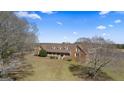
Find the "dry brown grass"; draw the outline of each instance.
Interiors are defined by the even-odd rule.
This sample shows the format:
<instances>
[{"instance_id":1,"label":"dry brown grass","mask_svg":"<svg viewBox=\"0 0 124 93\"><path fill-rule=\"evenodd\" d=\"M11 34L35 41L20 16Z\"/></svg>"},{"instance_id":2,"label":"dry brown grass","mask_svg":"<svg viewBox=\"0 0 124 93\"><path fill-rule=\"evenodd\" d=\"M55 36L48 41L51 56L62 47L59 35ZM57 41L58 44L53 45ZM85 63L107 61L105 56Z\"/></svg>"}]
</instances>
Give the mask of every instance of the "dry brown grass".
<instances>
[{"instance_id":1,"label":"dry brown grass","mask_svg":"<svg viewBox=\"0 0 124 93\"><path fill-rule=\"evenodd\" d=\"M46 80L44 81L51 80L64 80L62 81L66 80L64 81L69 80L81 80L80 78L73 76L73 74L69 71L68 67L69 69L70 64L72 64L71 62L60 60L40 57L29 55L27 55L26 58L29 63L31 63L34 69L33 68L34 72L33 75L29 75L29 76L23 79L23 80L30 81L35 81Z\"/></svg>"},{"instance_id":2,"label":"dry brown grass","mask_svg":"<svg viewBox=\"0 0 124 93\"><path fill-rule=\"evenodd\" d=\"M84 80L84 79L77 77L79 76L74 76L72 72L69 69L69 68L71 64L78 65L79 65L78 63L66 61L54 59L40 57L29 55L26 56L26 61L28 61L31 65L32 63L33 69L33 74L28 76L21 80L32 81L42 81L40 80L49 81L55 80L64 81L68 81L66 80L71 81L71 80L73 81ZM114 80L124 80L124 62L118 62L110 64L103 69L103 73L104 72ZM82 66L86 66L85 64Z\"/></svg>"}]
</instances>

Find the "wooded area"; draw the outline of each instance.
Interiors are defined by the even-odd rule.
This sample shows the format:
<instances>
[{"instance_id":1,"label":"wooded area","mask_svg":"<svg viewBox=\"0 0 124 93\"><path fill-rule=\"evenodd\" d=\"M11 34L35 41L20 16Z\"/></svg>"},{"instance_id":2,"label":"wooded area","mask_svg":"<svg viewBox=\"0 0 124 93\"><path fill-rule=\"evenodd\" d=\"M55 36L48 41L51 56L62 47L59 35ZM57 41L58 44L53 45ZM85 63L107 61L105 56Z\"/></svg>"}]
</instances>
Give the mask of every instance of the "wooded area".
<instances>
[{"instance_id":1,"label":"wooded area","mask_svg":"<svg viewBox=\"0 0 124 93\"><path fill-rule=\"evenodd\" d=\"M18 78L22 78L25 73L29 73L28 72L31 67L31 66L24 61L24 53L32 50L33 42L34 44L37 40L37 37L35 31L36 33L36 27L34 25L30 24L24 19L19 18L13 13L15 12L0 12L0 79L3 80L16 80Z\"/></svg>"}]
</instances>

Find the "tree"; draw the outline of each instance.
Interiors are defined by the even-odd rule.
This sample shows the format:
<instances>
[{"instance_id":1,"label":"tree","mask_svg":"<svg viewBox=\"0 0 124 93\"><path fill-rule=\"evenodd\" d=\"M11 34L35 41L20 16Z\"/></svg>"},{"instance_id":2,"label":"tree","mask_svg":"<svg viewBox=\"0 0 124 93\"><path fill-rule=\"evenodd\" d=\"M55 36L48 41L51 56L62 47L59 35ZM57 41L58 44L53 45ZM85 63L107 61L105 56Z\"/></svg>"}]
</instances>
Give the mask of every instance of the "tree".
<instances>
[{"instance_id":1,"label":"tree","mask_svg":"<svg viewBox=\"0 0 124 93\"><path fill-rule=\"evenodd\" d=\"M92 41L88 38L82 37L84 38L81 38L77 39L76 43L83 43L81 42L86 43L90 43Z\"/></svg>"},{"instance_id":2,"label":"tree","mask_svg":"<svg viewBox=\"0 0 124 93\"><path fill-rule=\"evenodd\" d=\"M5 79L5 78L16 79L17 77L21 77L20 73L21 74L22 74L28 70L29 66L25 61L24 63L24 53L32 49L33 43L35 43L37 41L37 37L35 33L36 27L34 27L34 25L29 24L26 20L19 18L13 13L15 12L0 12L0 78Z\"/></svg>"},{"instance_id":3,"label":"tree","mask_svg":"<svg viewBox=\"0 0 124 93\"><path fill-rule=\"evenodd\" d=\"M46 50L42 49L39 51L39 56L42 57L46 57L47 55L47 54Z\"/></svg>"},{"instance_id":4,"label":"tree","mask_svg":"<svg viewBox=\"0 0 124 93\"><path fill-rule=\"evenodd\" d=\"M124 49L124 44L116 44L116 47L119 49Z\"/></svg>"},{"instance_id":5,"label":"tree","mask_svg":"<svg viewBox=\"0 0 124 93\"><path fill-rule=\"evenodd\" d=\"M80 44L87 46L83 49L86 49L88 51L87 60L88 65L90 68L87 73L90 78L92 79L96 79L98 74L100 73L98 72L102 70L101 69L105 67L108 63L112 62L116 62L117 61L119 57L118 56L118 52L115 47L112 41L108 40L103 39L105 38L99 37L95 37L91 38L90 40L90 38L83 40L79 40L82 41L78 43L82 43Z\"/></svg>"}]
</instances>

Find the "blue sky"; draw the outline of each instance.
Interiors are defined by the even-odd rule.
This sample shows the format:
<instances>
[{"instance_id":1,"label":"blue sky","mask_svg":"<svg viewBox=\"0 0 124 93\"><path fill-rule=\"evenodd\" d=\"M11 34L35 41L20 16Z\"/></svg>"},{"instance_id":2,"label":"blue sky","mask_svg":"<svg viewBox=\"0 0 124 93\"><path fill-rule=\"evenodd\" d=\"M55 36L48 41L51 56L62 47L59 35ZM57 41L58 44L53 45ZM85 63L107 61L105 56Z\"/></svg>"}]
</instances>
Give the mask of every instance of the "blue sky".
<instances>
[{"instance_id":1,"label":"blue sky","mask_svg":"<svg viewBox=\"0 0 124 93\"><path fill-rule=\"evenodd\" d=\"M31 23L32 23L36 24L39 30L38 33L38 37L40 42L50 42L55 43L55 42L59 43L64 42L75 42L78 38L83 37L87 37L100 36L113 41L117 43L124 43L124 12L120 11L116 12L115 11L109 12L111 11L34 11L27 12L25 11L15 12L17 13L15 14L21 18L25 18Z\"/></svg>"}]
</instances>

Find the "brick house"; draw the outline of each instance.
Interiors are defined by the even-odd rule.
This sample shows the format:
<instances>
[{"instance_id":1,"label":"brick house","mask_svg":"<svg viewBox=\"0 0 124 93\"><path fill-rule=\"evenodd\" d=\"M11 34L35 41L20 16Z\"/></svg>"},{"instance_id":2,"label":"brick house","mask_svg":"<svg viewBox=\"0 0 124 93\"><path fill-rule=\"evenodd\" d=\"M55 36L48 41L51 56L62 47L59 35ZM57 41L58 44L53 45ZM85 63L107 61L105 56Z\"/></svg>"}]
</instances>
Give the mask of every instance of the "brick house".
<instances>
[{"instance_id":1,"label":"brick house","mask_svg":"<svg viewBox=\"0 0 124 93\"><path fill-rule=\"evenodd\" d=\"M69 57L73 60L77 61L78 62L84 62L86 59L87 52L85 51L81 45L82 44L78 44L64 43L39 43L39 45L38 43L34 49L34 55L38 55L40 50L43 49L47 51L48 56L57 56L58 59L63 59Z\"/></svg>"}]
</instances>

